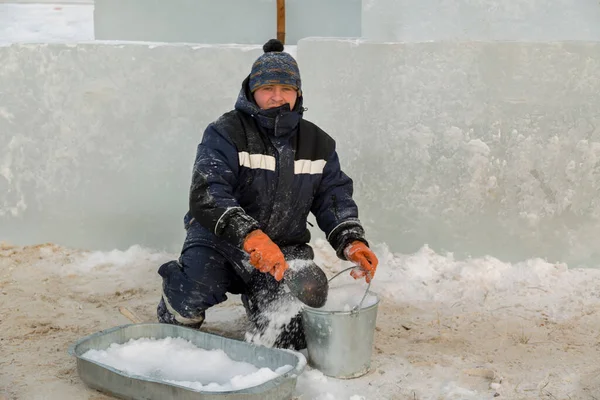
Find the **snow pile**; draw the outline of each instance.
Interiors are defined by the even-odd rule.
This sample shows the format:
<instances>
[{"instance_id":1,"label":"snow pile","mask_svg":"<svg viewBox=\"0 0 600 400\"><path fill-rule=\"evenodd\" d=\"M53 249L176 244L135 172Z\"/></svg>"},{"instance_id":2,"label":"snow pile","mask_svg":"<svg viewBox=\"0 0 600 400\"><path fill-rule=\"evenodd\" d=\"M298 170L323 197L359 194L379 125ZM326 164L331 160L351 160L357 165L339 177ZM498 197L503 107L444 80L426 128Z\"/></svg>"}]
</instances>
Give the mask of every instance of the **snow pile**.
<instances>
[{"instance_id":1,"label":"snow pile","mask_svg":"<svg viewBox=\"0 0 600 400\"><path fill-rule=\"evenodd\" d=\"M593 307L598 304L598 293L600 293L600 284L593 283L600 271L593 269L570 268L564 263L551 263L541 259L531 259L511 264L489 257L458 261L453 258L452 254L439 255L426 246L412 255L393 254L383 245L378 251L382 265L373 286L375 291L397 303L406 303L419 306L434 303L448 309L466 309L502 312L517 307L524 307L534 312L542 310L555 322L563 321L587 306Z\"/></svg>"},{"instance_id":2,"label":"snow pile","mask_svg":"<svg viewBox=\"0 0 600 400\"><path fill-rule=\"evenodd\" d=\"M81 258L77 259L75 265L78 270L89 271L104 266L108 267L113 270L117 270L124 267L131 268L131 264L153 264L157 270L160 263L164 262L176 256L161 252L156 252L138 245L134 245L124 251L118 250L114 250L106 252L98 251L87 252L83 253Z\"/></svg>"},{"instance_id":3,"label":"snow pile","mask_svg":"<svg viewBox=\"0 0 600 400\"><path fill-rule=\"evenodd\" d=\"M288 372L294 368L290 365L282 366L274 371L268 368L259 368L249 363L232 360L223 350L207 350L198 348L189 341L179 338L152 339L148 338L142 338L122 344L113 344L106 350L88 350L82 357L133 375L183 386L196 390L216 392L234 391L260 385Z\"/></svg>"},{"instance_id":4,"label":"snow pile","mask_svg":"<svg viewBox=\"0 0 600 400\"><path fill-rule=\"evenodd\" d=\"M452 253L438 254L426 245L413 254L392 253L385 244L375 245L374 250L379 259L379 266L370 289L385 300L401 305L411 305L421 308L430 305L448 310L470 310L502 312L515 307L525 307L533 311L542 310L557 323L581 311L582 307L593 307L599 303L600 283L595 283L600 273L596 268L571 268L565 263L551 263L539 258L535 258L513 263L504 262L491 256L456 261ZM337 259L325 240L318 240L314 243L317 263L332 272L340 271L352 264ZM341 283L353 282L351 278L340 276ZM355 296L359 297L358 287Z\"/></svg>"},{"instance_id":5,"label":"snow pile","mask_svg":"<svg viewBox=\"0 0 600 400\"><path fill-rule=\"evenodd\" d=\"M358 400L364 400L365 397L354 395L341 394L345 392L343 381L329 378L317 369L308 369L298 378L297 385L297 392L302 394L301 399L322 400L339 400L343 399Z\"/></svg>"}]
</instances>

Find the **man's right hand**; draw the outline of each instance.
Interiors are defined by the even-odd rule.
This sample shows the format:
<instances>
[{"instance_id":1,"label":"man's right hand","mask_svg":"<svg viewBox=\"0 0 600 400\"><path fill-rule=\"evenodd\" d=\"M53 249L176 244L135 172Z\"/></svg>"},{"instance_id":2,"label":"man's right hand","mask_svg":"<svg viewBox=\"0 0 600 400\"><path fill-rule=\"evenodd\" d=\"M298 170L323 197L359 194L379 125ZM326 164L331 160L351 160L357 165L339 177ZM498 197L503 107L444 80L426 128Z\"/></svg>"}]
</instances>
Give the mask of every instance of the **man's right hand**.
<instances>
[{"instance_id":1,"label":"man's right hand","mask_svg":"<svg viewBox=\"0 0 600 400\"><path fill-rule=\"evenodd\" d=\"M284 256L279 247L261 230L257 229L248 234L244 240L243 248L250 256L250 263L259 270L264 273L269 273L274 276L277 281L281 281L288 266Z\"/></svg>"}]
</instances>

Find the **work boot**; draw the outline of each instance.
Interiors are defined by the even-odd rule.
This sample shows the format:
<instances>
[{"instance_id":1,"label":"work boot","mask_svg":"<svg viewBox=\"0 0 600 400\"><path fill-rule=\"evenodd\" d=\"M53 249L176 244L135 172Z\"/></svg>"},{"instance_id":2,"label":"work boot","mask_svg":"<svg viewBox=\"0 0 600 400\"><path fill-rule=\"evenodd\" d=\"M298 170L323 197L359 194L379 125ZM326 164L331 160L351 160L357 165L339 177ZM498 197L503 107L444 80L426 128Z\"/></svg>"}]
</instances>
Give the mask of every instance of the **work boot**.
<instances>
[{"instance_id":1,"label":"work boot","mask_svg":"<svg viewBox=\"0 0 600 400\"><path fill-rule=\"evenodd\" d=\"M158 322L162 323L175 325L187 327L195 329L200 329L205 317L205 313L203 311L201 315L202 321L189 324L187 324L177 321L174 315L169 311L163 298L161 297L160 301L157 307L157 314Z\"/></svg>"}]
</instances>

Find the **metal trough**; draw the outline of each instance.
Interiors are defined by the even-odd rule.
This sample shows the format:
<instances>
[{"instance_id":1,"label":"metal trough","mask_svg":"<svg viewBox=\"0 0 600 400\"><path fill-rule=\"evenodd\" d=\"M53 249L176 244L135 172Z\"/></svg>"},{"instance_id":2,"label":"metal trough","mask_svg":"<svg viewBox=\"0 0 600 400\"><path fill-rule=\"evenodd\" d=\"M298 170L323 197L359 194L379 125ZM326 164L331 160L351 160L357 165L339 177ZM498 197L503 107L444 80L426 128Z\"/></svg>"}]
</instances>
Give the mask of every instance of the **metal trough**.
<instances>
[{"instance_id":1,"label":"metal trough","mask_svg":"<svg viewBox=\"0 0 600 400\"><path fill-rule=\"evenodd\" d=\"M295 390L297 378L303 371L307 359L300 353L287 350L268 348L203 332L188 328L173 325L154 323L144 323L119 326L92 334L79 340L69 348L69 353L76 357L78 374L83 381L90 387L122 399L141 400L161 400L168 399L189 400L253 400L276 400L291 399ZM286 365L294 366L292 370L274 379L253 387L235 391L211 392L198 390L146 377L131 375L108 366L80 357L90 349L105 350L113 343L123 344L132 339L148 338L163 339L168 337L176 337L188 340L198 347L207 350L222 349L232 360L250 363L260 368L264 366L273 370Z\"/></svg>"}]
</instances>

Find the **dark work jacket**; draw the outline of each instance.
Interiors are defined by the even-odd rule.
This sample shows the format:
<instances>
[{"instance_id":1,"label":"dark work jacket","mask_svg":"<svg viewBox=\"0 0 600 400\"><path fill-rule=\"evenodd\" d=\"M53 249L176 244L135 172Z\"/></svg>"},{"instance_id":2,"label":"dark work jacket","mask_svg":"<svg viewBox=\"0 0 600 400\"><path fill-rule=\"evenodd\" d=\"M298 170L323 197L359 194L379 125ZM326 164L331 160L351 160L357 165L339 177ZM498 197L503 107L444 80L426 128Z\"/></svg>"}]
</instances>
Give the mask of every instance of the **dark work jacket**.
<instances>
[{"instance_id":1,"label":"dark work jacket","mask_svg":"<svg viewBox=\"0 0 600 400\"><path fill-rule=\"evenodd\" d=\"M353 182L341 169L334 140L316 125L303 119L302 97L298 98L294 110L289 110L289 105L267 110L260 110L248 91L248 77L244 82L234 110L230 111L208 126L198 147L190 190L189 211L183 219L188 232L184 249L196 245L207 245L218 250L232 262L238 264L244 260L243 240L251 230L262 229L288 256L295 257L290 252L296 252L299 258L313 258L312 250L306 245L310 240L307 222L308 213L313 213L319 226L340 258L344 259L343 248L354 239L365 242L363 229L359 221L357 207L352 198Z\"/></svg>"}]
</instances>

